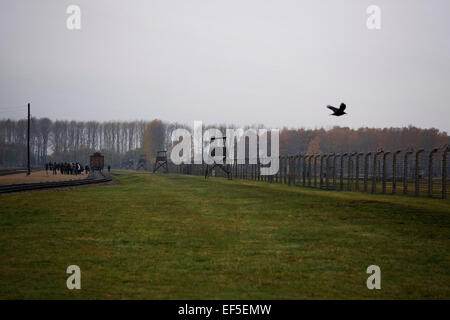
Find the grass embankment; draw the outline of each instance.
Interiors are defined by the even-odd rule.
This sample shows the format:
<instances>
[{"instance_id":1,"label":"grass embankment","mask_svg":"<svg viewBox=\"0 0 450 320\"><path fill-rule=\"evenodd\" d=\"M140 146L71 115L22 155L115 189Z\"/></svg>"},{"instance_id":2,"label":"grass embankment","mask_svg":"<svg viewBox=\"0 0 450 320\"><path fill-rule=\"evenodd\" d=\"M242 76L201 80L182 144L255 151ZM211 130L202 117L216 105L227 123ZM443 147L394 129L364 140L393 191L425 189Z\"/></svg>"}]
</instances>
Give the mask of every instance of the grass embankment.
<instances>
[{"instance_id":1,"label":"grass embankment","mask_svg":"<svg viewBox=\"0 0 450 320\"><path fill-rule=\"evenodd\" d=\"M0 196L0 298L66 299L117 298L182 299L212 298L273 299L331 298L450 298L450 202L436 199L375 195L361 193L331 192L258 182L174 175L121 172L116 177L122 184L84 188L66 191L50 191L4 195ZM381 290L367 290L365 269L373 263L381 268ZM66 267L73 264L81 267L81 290L67 290L66 285Z\"/></svg>"}]
</instances>

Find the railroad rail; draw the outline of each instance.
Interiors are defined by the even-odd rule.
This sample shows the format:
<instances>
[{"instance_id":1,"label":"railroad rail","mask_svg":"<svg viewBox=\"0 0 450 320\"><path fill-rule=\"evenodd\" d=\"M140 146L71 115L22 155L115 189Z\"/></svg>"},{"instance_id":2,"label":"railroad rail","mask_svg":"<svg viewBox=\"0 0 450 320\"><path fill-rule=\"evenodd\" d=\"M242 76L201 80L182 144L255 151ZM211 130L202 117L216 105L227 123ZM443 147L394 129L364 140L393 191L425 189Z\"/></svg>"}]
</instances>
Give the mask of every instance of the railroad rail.
<instances>
[{"instance_id":1,"label":"railroad rail","mask_svg":"<svg viewBox=\"0 0 450 320\"><path fill-rule=\"evenodd\" d=\"M14 174L23 173L27 173L27 169L2 169L4 170L0 170L0 176L10 175ZM42 170L41 168L32 168L31 171L34 172Z\"/></svg>"},{"instance_id":2,"label":"railroad rail","mask_svg":"<svg viewBox=\"0 0 450 320\"><path fill-rule=\"evenodd\" d=\"M57 188L66 187L79 186L99 183L110 182L113 178L105 176L102 172L95 171L93 175L85 179L65 181L55 182L46 182L26 184L16 184L12 185L0 186L0 194L16 192L28 191L35 190Z\"/></svg>"}]
</instances>

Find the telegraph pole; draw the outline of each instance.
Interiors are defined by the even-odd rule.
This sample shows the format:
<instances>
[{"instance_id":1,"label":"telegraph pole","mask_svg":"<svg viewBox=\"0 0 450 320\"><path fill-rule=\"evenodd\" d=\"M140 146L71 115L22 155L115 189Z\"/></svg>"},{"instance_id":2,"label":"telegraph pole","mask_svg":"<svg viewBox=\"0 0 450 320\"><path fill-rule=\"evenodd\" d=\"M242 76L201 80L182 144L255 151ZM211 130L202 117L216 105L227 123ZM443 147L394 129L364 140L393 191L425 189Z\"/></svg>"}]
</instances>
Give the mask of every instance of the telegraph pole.
<instances>
[{"instance_id":1,"label":"telegraph pole","mask_svg":"<svg viewBox=\"0 0 450 320\"><path fill-rule=\"evenodd\" d=\"M30 103L28 103L28 118L27 135L27 175L30 175L31 171L30 164Z\"/></svg>"}]
</instances>

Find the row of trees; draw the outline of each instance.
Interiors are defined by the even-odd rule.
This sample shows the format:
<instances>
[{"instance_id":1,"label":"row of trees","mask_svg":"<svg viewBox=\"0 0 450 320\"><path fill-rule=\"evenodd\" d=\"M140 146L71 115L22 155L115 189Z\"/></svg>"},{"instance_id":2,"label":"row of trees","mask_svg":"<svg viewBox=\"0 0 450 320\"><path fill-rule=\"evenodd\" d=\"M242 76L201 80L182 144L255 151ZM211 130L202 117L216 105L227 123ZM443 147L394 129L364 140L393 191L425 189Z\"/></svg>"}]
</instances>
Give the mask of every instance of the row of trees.
<instances>
[{"instance_id":1,"label":"row of trees","mask_svg":"<svg viewBox=\"0 0 450 320\"><path fill-rule=\"evenodd\" d=\"M105 162L115 167L125 167L131 163L137 164L140 155L145 154L148 161L152 162L158 150L171 150L171 132L176 128L192 129L187 126L176 123L168 123L160 120L146 121L111 121L107 122L89 121L53 121L47 118L33 119L31 125L31 157L32 165L39 166L48 161L79 161L86 164L89 159L89 155L96 151L102 152L105 156ZM416 149L423 148L429 150L436 147L440 147L450 142L449 137L446 132L442 132L437 129L422 129L410 126L402 128L386 128L382 129L370 128L353 129L345 127L335 127L329 130L321 129L292 129L284 128L280 133L280 155L291 155L301 153L315 154L337 152L365 152L382 149L387 150L394 150L410 148ZM27 120L0 120L0 167L23 167L26 162ZM217 126L224 134L226 126Z\"/></svg>"},{"instance_id":2,"label":"row of trees","mask_svg":"<svg viewBox=\"0 0 450 320\"><path fill-rule=\"evenodd\" d=\"M298 129L294 130L290 129L283 129L280 134L280 155L291 155L300 153L315 154L323 153L364 152L368 152L378 150L392 151L409 148L418 149L422 148L429 150L435 148L439 148L450 142L449 137L446 132L442 132L435 128L425 129L410 126L401 128L385 128L381 129L373 128L365 128L353 129L346 127L335 127L329 130L320 129L312 130Z\"/></svg>"},{"instance_id":3,"label":"row of trees","mask_svg":"<svg viewBox=\"0 0 450 320\"><path fill-rule=\"evenodd\" d=\"M40 165L48 161L79 161L87 159L89 153L96 150L106 151L115 155L120 163L120 156L140 148L147 123L146 121L129 121L125 122L113 121L108 122L88 121L53 121L47 118L32 118L30 139L31 159L32 165ZM8 167L23 166L26 160L27 120L8 120L0 120L0 165Z\"/></svg>"}]
</instances>

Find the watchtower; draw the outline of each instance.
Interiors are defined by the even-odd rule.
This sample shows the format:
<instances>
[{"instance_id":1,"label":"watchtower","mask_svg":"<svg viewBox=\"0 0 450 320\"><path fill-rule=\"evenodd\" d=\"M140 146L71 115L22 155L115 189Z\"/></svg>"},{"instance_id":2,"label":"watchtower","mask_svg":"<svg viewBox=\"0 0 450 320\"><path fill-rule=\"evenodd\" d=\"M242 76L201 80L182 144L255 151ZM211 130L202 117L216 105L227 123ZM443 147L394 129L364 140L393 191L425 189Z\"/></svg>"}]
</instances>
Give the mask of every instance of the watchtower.
<instances>
[{"instance_id":1,"label":"watchtower","mask_svg":"<svg viewBox=\"0 0 450 320\"><path fill-rule=\"evenodd\" d=\"M205 179L209 176L210 176L214 168L218 167L219 168L225 173L227 174L227 178L232 181L232 173L229 164L226 164L226 157L227 151L225 146L226 144L226 137L222 137L223 143L223 148L222 146L223 152L223 160L221 164L215 162L211 165L206 165L205 174ZM215 156L215 149L211 152L211 156ZM217 138L213 137L211 139L211 143Z\"/></svg>"},{"instance_id":2,"label":"watchtower","mask_svg":"<svg viewBox=\"0 0 450 320\"><path fill-rule=\"evenodd\" d=\"M168 174L168 170L167 151L165 150L161 150L163 151L157 151L156 161L154 165L154 169L153 171L154 173L160 169L161 168L163 168L166 174L167 172Z\"/></svg>"},{"instance_id":3,"label":"watchtower","mask_svg":"<svg viewBox=\"0 0 450 320\"><path fill-rule=\"evenodd\" d=\"M125 169L131 170L134 166L134 161L133 159L129 159L127 160L123 160L122 163L121 167Z\"/></svg>"},{"instance_id":4,"label":"watchtower","mask_svg":"<svg viewBox=\"0 0 450 320\"><path fill-rule=\"evenodd\" d=\"M144 154L141 154L137 165L136 170L146 170L147 168L147 162L146 158Z\"/></svg>"}]
</instances>

